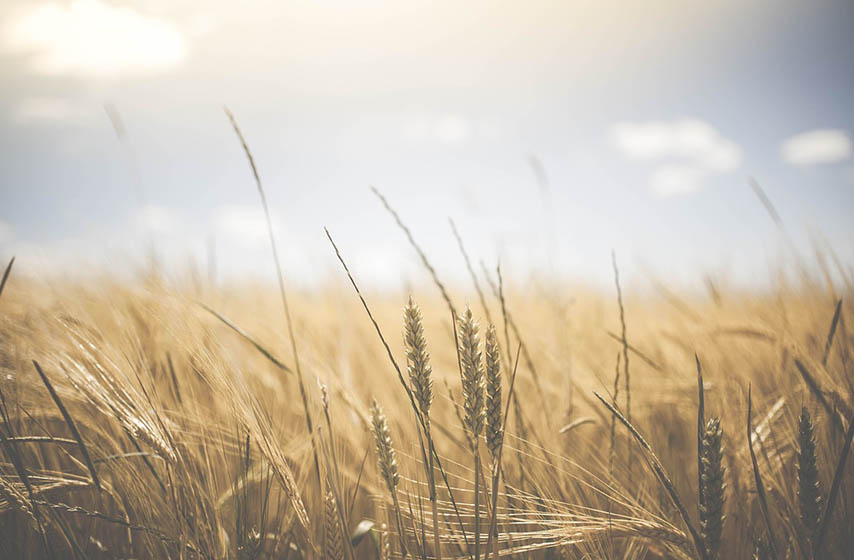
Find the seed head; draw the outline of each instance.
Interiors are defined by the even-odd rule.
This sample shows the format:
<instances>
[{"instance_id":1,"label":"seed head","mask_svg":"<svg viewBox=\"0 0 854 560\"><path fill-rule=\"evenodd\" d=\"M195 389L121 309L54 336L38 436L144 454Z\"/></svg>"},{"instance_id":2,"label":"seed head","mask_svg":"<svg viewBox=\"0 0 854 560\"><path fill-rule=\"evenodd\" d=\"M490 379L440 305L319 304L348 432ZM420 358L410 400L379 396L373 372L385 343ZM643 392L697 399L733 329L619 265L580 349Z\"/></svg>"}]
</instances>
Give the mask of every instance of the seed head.
<instances>
[{"instance_id":1,"label":"seed head","mask_svg":"<svg viewBox=\"0 0 854 560\"><path fill-rule=\"evenodd\" d=\"M478 324L474 319L471 311L468 307L459 321L459 347L462 370L462 382L465 418L465 423L471 434L474 445L476 448L478 439L483 431L485 415L484 404L484 376L482 358L478 333Z\"/></svg>"},{"instance_id":2,"label":"seed head","mask_svg":"<svg viewBox=\"0 0 854 560\"><path fill-rule=\"evenodd\" d=\"M374 398L371 407L371 411L372 428L374 435L379 466L381 474L385 480L390 492L394 493L396 487L399 482L398 468L395 453L386 418L382 409Z\"/></svg>"},{"instance_id":3,"label":"seed head","mask_svg":"<svg viewBox=\"0 0 854 560\"><path fill-rule=\"evenodd\" d=\"M432 381L431 376L432 372L429 362L430 357L428 351L422 323L422 315L419 308L410 297L404 311L404 340L407 357L407 369L412 391L423 415L429 417L429 410L433 400Z\"/></svg>"},{"instance_id":4,"label":"seed head","mask_svg":"<svg viewBox=\"0 0 854 560\"><path fill-rule=\"evenodd\" d=\"M797 466L798 484L798 496L801 519L808 539L812 542L819 525L822 497L819 483L816 453L816 443L814 435L814 427L808 409L803 406L799 419Z\"/></svg>"},{"instance_id":5,"label":"seed head","mask_svg":"<svg viewBox=\"0 0 854 560\"><path fill-rule=\"evenodd\" d=\"M710 418L707 423L703 434L701 463L702 467L701 479L702 485L700 490L702 497L700 508L700 523L701 535L706 548L709 559L714 560L718 557L724 518L723 512L725 497L724 468L722 464L723 451L722 446L722 431L719 418Z\"/></svg>"},{"instance_id":6,"label":"seed head","mask_svg":"<svg viewBox=\"0 0 854 560\"><path fill-rule=\"evenodd\" d=\"M497 453L503 437L502 420L502 395L500 365L500 351L497 334L494 325L490 324L487 329L484 344L485 369L486 377L486 443L494 461L497 457Z\"/></svg>"},{"instance_id":7,"label":"seed head","mask_svg":"<svg viewBox=\"0 0 854 560\"><path fill-rule=\"evenodd\" d=\"M344 544L336 501L331 491L325 495L325 528L326 532L325 537L326 555L325 557L331 560L344 560L345 556L344 551Z\"/></svg>"}]
</instances>

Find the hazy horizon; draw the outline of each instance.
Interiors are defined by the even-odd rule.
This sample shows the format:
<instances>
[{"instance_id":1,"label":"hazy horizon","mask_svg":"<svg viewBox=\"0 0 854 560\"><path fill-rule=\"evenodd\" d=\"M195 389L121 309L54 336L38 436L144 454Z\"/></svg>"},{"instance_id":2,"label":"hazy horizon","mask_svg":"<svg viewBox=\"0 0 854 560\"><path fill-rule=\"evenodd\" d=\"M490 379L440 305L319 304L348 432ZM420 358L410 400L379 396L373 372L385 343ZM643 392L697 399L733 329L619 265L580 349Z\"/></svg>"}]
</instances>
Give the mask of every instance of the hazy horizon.
<instances>
[{"instance_id":1,"label":"hazy horizon","mask_svg":"<svg viewBox=\"0 0 854 560\"><path fill-rule=\"evenodd\" d=\"M852 150L854 73L854 7L848 2L724 2L699 5L665 1L640 4L577 2L430 4L259 2L241 8L231 3L78 0L71 2L6 2L0 9L0 67L5 85L0 91L0 258L17 257L20 270L74 271L75 267L133 267L152 245L170 269L179 270L191 257L204 266L213 242L219 278L269 280L274 273L260 205L247 161L221 107L233 110L254 153L270 204L286 274L292 282L308 286L339 270L322 230L327 226L366 285L393 287L423 277L418 259L368 186L386 194L444 277L461 282L468 276L447 221L454 219L474 260L493 267L499 259L513 277L551 276L600 285L611 284L611 249L615 250L627 283L649 275L680 285L697 286L707 273L745 287L766 284L776 263L790 258L790 248L747 182L754 176L774 203L797 251L808 257L814 244L831 247L845 267L854 264L854 154ZM125 140L119 141L105 106L120 118Z\"/></svg>"}]
</instances>

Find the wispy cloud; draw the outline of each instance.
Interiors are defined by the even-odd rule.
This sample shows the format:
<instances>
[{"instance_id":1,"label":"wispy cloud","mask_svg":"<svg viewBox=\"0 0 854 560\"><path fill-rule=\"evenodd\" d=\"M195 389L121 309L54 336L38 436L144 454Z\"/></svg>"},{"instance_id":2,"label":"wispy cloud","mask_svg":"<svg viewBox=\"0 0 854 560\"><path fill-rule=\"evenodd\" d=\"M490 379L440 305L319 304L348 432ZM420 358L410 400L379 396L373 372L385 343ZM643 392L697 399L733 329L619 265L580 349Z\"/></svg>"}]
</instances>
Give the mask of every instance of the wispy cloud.
<instances>
[{"instance_id":1,"label":"wispy cloud","mask_svg":"<svg viewBox=\"0 0 854 560\"><path fill-rule=\"evenodd\" d=\"M0 220L0 245L9 244L14 238L14 231L12 226Z\"/></svg>"},{"instance_id":2,"label":"wispy cloud","mask_svg":"<svg viewBox=\"0 0 854 560\"><path fill-rule=\"evenodd\" d=\"M226 205L216 209L214 213L214 223L217 234L233 242L249 245L254 245L266 242L268 234L266 219L262 209L258 206ZM280 222L275 216L271 216L274 232L278 233L280 229Z\"/></svg>"},{"instance_id":3,"label":"wispy cloud","mask_svg":"<svg viewBox=\"0 0 854 560\"><path fill-rule=\"evenodd\" d=\"M464 144L472 138L478 131L472 122L466 117L455 114L447 114L439 116L420 114L406 116L402 131L403 138L412 142L437 142L450 146L458 146ZM494 133L492 129L483 131L485 136Z\"/></svg>"},{"instance_id":4,"label":"wispy cloud","mask_svg":"<svg viewBox=\"0 0 854 560\"><path fill-rule=\"evenodd\" d=\"M710 174L731 172L738 168L742 160L742 151L738 144L724 137L710 124L696 119L682 119L674 121L658 121L635 123L617 123L611 129L610 134L613 145L629 159L657 163L649 178L650 189L662 196L690 193L700 189L705 177Z\"/></svg>"},{"instance_id":5,"label":"wispy cloud","mask_svg":"<svg viewBox=\"0 0 854 560\"><path fill-rule=\"evenodd\" d=\"M70 98L60 97L35 96L23 99L13 109L11 115L15 121L23 123L40 123L61 122L65 124L81 123L86 120L90 112L85 108Z\"/></svg>"},{"instance_id":6,"label":"wispy cloud","mask_svg":"<svg viewBox=\"0 0 854 560\"><path fill-rule=\"evenodd\" d=\"M851 138L846 131L838 129L818 129L793 136L784 141L781 148L781 153L784 161L792 165L800 166L833 163L851 159L854 148Z\"/></svg>"},{"instance_id":7,"label":"wispy cloud","mask_svg":"<svg viewBox=\"0 0 854 560\"><path fill-rule=\"evenodd\" d=\"M139 12L129 7L117 6L97 0L76 0L69 4L52 3L36 4L20 13L0 29L0 44L6 51L29 56L32 71L44 74L59 75L92 75L101 76L152 71L171 67L181 62L186 56L187 47L183 36L174 25Z\"/></svg>"},{"instance_id":8,"label":"wispy cloud","mask_svg":"<svg viewBox=\"0 0 854 560\"><path fill-rule=\"evenodd\" d=\"M706 173L703 169L693 165L669 164L667 165L660 165L655 168L649 178L649 184L653 192L661 196L670 196L689 193L697 191L702 187L702 181Z\"/></svg>"},{"instance_id":9,"label":"wispy cloud","mask_svg":"<svg viewBox=\"0 0 854 560\"><path fill-rule=\"evenodd\" d=\"M164 207L156 205L147 205L136 212L135 219L137 225L142 233L166 234L175 232L178 222L172 211Z\"/></svg>"}]
</instances>

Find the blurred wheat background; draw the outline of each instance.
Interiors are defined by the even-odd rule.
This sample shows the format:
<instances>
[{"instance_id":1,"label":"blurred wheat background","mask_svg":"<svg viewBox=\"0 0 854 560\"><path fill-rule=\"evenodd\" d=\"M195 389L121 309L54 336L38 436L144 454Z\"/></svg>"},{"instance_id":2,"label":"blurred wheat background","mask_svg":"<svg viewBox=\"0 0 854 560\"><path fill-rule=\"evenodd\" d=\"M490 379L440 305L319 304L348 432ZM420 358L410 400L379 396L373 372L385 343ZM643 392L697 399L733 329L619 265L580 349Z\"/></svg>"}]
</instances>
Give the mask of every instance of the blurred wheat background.
<instances>
[{"instance_id":1,"label":"blurred wheat background","mask_svg":"<svg viewBox=\"0 0 854 560\"><path fill-rule=\"evenodd\" d=\"M852 543L852 461L845 462L852 435L851 333L845 319L851 315L849 270L842 286L806 274L795 284L783 281L761 295L715 290L685 300L662 285L656 295L635 296L580 289L504 285L497 269L474 272L472 286L424 286L411 296L364 293L365 307L345 279L316 293L293 293L287 322L276 290L218 289L201 282L174 283L152 270L134 282L52 282L9 274L2 295L2 547L5 557L389 558L450 558L510 556L538 558L846 558ZM641 445L627 428L630 422L648 444ZM497 378L501 392L490 406ZM474 433L482 440L472 455Z\"/></svg>"}]
</instances>

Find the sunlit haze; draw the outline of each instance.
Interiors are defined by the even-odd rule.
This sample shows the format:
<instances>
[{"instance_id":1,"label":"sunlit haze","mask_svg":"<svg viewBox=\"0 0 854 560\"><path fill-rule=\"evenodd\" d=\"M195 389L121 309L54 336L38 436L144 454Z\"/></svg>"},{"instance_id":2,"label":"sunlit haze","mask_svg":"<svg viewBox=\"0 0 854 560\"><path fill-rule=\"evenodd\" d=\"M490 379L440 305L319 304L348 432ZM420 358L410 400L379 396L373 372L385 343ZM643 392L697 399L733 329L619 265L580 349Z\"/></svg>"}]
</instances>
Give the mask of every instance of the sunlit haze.
<instances>
[{"instance_id":1,"label":"sunlit haze","mask_svg":"<svg viewBox=\"0 0 854 560\"><path fill-rule=\"evenodd\" d=\"M74 273L94 269L133 270L151 249L168 269L180 273L191 264L221 280L274 278L266 227L249 165L222 107L232 109L254 154L269 201L286 276L306 287L340 272L322 229L328 227L366 284L394 287L425 279L417 256L369 187L384 193L444 277L464 281L467 275L447 218L453 218L472 256L492 268L499 260L514 278L557 277L595 284L610 282L612 248L629 282L654 277L692 287L709 275L741 286L762 285L794 250L811 263L813 247L829 248L846 267L854 261L854 109L854 5L850 1L792 2L364 2L12 1L0 5L0 258L17 257L21 271ZM780 230L750 185L751 176L760 185L783 222Z\"/></svg>"}]
</instances>

